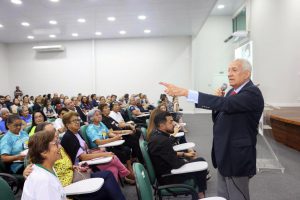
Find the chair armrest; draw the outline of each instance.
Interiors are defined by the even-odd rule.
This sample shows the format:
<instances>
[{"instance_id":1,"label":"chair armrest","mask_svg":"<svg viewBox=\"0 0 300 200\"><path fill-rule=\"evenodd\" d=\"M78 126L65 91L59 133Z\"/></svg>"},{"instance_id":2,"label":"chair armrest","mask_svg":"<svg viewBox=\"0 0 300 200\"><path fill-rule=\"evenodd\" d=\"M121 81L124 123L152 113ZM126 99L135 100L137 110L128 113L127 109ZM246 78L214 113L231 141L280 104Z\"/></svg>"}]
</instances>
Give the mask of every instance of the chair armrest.
<instances>
[{"instance_id":1,"label":"chair armrest","mask_svg":"<svg viewBox=\"0 0 300 200\"><path fill-rule=\"evenodd\" d=\"M14 176L10 174L6 173L0 173L0 177L2 177L8 184L11 188L15 196L17 194L20 188L19 187L19 183L18 179Z\"/></svg>"}]
</instances>

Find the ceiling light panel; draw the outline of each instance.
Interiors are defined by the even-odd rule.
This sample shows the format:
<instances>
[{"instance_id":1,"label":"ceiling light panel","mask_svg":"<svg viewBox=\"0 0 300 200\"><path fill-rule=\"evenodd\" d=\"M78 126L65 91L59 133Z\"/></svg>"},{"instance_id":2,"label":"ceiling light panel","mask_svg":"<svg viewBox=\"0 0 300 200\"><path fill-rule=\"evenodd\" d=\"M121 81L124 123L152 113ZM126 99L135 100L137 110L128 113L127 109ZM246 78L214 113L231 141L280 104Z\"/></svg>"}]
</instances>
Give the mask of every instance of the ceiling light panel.
<instances>
[{"instance_id":1,"label":"ceiling light panel","mask_svg":"<svg viewBox=\"0 0 300 200\"><path fill-rule=\"evenodd\" d=\"M53 20L51 20L50 19L49 24L54 25L58 24L57 23L57 21Z\"/></svg>"},{"instance_id":2,"label":"ceiling light panel","mask_svg":"<svg viewBox=\"0 0 300 200\"><path fill-rule=\"evenodd\" d=\"M85 23L87 21L83 18L79 18L77 21L80 23Z\"/></svg>"},{"instance_id":3,"label":"ceiling light panel","mask_svg":"<svg viewBox=\"0 0 300 200\"><path fill-rule=\"evenodd\" d=\"M34 39L34 36L29 35L29 36L26 37L31 40Z\"/></svg>"},{"instance_id":4,"label":"ceiling light panel","mask_svg":"<svg viewBox=\"0 0 300 200\"><path fill-rule=\"evenodd\" d=\"M26 27L30 26L30 23L26 22L22 22L21 25Z\"/></svg>"},{"instance_id":5,"label":"ceiling light panel","mask_svg":"<svg viewBox=\"0 0 300 200\"><path fill-rule=\"evenodd\" d=\"M138 18L140 20L145 20L147 17L144 15L139 15Z\"/></svg>"},{"instance_id":6,"label":"ceiling light panel","mask_svg":"<svg viewBox=\"0 0 300 200\"><path fill-rule=\"evenodd\" d=\"M11 0L11 3L18 5L21 5L23 2L20 0Z\"/></svg>"},{"instance_id":7,"label":"ceiling light panel","mask_svg":"<svg viewBox=\"0 0 300 200\"><path fill-rule=\"evenodd\" d=\"M48 36L51 38L56 38L56 35L52 34Z\"/></svg>"},{"instance_id":8,"label":"ceiling light panel","mask_svg":"<svg viewBox=\"0 0 300 200\"><path fill-rule=\"evenodd\" d=\"M78 37L80 35L77 33L72 33L73 38L74 37Z\"/></svg>"},{"instance_id":9,"label":"ceiling light panel","mask_svg":"<svg viewBox=\"0 0 300 200\"><path fill-rule=\"evenodd\" d=\"M112 17L107 17L107 20L110 21L115 21L117 19L115 17L111 16Z\"/></svg>"}]
</instances>

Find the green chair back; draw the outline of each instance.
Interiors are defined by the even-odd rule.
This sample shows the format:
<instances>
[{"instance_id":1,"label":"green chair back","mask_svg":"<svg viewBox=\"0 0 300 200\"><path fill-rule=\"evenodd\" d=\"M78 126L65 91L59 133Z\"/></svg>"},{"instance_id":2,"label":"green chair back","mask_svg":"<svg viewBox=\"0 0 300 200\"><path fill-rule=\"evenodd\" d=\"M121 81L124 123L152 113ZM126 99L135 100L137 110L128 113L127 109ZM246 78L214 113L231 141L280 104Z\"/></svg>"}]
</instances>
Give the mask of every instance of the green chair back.
<instances>
[{"instance_id":1,"label":"green chair back","mask_svg":"<svg viewBox=\"0 0 300 200\"><path fill-rule=\"evenodd\" d=\"M126 109L129 119L129 120L133 120L132 112L129 110L129 108Z\"/></svg>"},{"instance_id":2,"label":"green chair back","mask_svg":"<svg viewBox=\"0 0 300 200\"><path fill-rule=\"evenodd\" d=\"M146 139L147 136L147 129L145 127L141 127L142 134L145 141L147 138Z\"/></svg>"},{"instance_id":3,"label":"green chair back","mask_svg":"<svg viewBox=\"0 0 300 200\"><path fill-rule=\"evenodd\" d=\"M148 143L146 141L142 140L140 140L139 143L140 147L144 160L144 162L146 166L148 172L150 183L151 181L151 185L154 185L156 180L156 176L152 162L150 156L148 152Z\"/></svg>"},{"instance_id":4,"label":"green chair back","mask_svg":"<svg viewBox=\"0 0 300 200\"><path fill-rule=\"evenodd\" d=\"M0 195L1 199L10 200L15 200L14 194L13 193L10 187L6 181L0 177Z\"/></svg>"},{"instance_id":5,"label":"green chair back","mask_svg":"<svg viewBox=\"0 0 300 200\"><path fill-rule=\"evenodd\" d=\"M133 166L133 170L136 181L136 187L138 195L138 199L141 200L153 200L153 196L152 187L149 179L148 174L144 167L141 163L134 163Z\"/></svg>"},{"instance_id":6,"label":"green chair back","mask_svg":"<svg viewBox=\"0 0 300 200\"><path fill-rule=\"evenodd\" d=\"M89 125L83 125L83 127L82 125L80 129L81 133L82 136L89 148L91 148L91 146L88 139L87 135L86 130L88 126Z\"/></svg>"}]
</instances>

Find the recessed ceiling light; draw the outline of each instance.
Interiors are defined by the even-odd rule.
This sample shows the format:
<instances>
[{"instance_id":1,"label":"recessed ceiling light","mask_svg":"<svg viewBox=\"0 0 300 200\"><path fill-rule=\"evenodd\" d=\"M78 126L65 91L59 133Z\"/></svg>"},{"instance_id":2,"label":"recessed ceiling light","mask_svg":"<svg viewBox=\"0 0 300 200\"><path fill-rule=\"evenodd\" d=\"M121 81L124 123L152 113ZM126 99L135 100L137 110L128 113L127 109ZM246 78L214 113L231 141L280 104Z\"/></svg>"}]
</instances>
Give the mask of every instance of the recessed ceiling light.
<instances>
[{"instance_id":1,"label":"recessed ceiling light","mask_svg":"<svg viewBox=\"0 0 300 200\"><path fill-rule=\"evenodd\" d=\"M31 25L27 22L22 22L21 24L22 26L26 26L27 27Z\"/></svg>"},{"instance_id":2,"label":"recessed ceiling light","mask_svg":"<svg viewBox=\"0 0 300 200\"><path fill-rule=\"evenodd\" d=\"M56 25L57 23L58 22L54 20L50 20L49 23L49 24Z\"/></svg>"},{"instance_id":3,"label":"recessed ceiling light","mask_svg":"<svg viewBox=\"0 0 300 200\"><path fill-rule=\"evenodd\" d=\"M11 3L19 5L23 3L22 2L21 0L11 0Z\"/></svg>"},{"instance_id":4,"label":"recessed ceiling light","mask_svg":"<svg viewBox=\"0 0 300 200\"><path fill-rule=\"evenodd\" d=\"M226 6L221 4L217 6L218 9L222 9Z\"/></svg>"},{"instance_id":5,"label":"recessed ceiling light","mask_svg":"<svg viewBox=\"0 0 300 200\"><path fill-rule=\"evenodd\" d=\"M56 38L56 35L52 34L48 36L51 38Z\"/></svg>"},{"instance_id":6,"label":"recessed ceiling light","mask_svg":"<svg viewBox=\"0 0 300 200\"><path fill-rule=\"evenodd\" d=\"M74 37L78 37L78 33L72 33L73 38Z\"/></svg>"},{"instance_id":7,"label":"recessed ceiling light","mask_svg":"<svg viewBox=\"0 0 300 200\"><path fill-rule=\"evenodd\" d=\"M117 19L114 17L107 17L107 20L110 21L115 21Z\"/></svg>"},{"instance_id":8,"label":"recessed ceiling light","mask_svg":"<svg viewBox=\"0 0 300 200\"><path fill-rule=\"evenodd\" d=\"M49 0L52 2L59 2L61 0Z\"/></svg>"},{"instance_id":9,"label":"recessed ceiling light","mask_svg":"<svg viewBox=\"0 0 300 200\"><path fill-rule=\"evenodd\" d=\"M122 35L126 34L126 31L122 30L118 33L120 33Z\"/></svg>"},{"instance_id":10,"label":"recessed ceiling light","mask_svg":"<svg viewBox=\"0 0 300 200\"><path fill-rule=\"evenodd\" d=\"M140 20L145 20L147 17L143 15L139 15L138 18Z\"/></svg>"},{"instance_id":11,"label":"recessed ceiling light","mask_svg":"<svg viewBox=\"0 0 300 200\"><path fill-rule=\"evenodd\" d=\"M0 28L3 28L4 27L1 23L0 26Z\"/></svg>"},{"instance_id":12,"label":"recessed ceiling light","mask_svg":"<svg viewBox=\"0 0 300 200\"><path fill-rule=\"evenodd\" d=\"M29 35L28 37L27 35L27 38L32 40L33 38L34 40L34 36Z\"/></svg>"},{"instance_id":13,"label":"recessed ceiling light","mask_svg":"<svg viewBox=\"0 0 300 200\"><path fill-rule=\"evenodd\" d=\"M152 30L146 29L145 28L144 33L148 34L152 32L150 31Z\"/></svg>"},{"instance_id":14,"label":"recessed ceiling light","mask_svg":"<svg viewBox=\"0 0 300 200\"><path fill-rule=\"evenodd\" d=\"M103 34L100 32L95 32L95 35L99 36Z\"/></svg>"},{"instance_id":15,"label":"recessed ceiling light","mask_svg":"<svg viewBox=\"0 0 300 200\"><path fill-rule=\"evenodd\" d=\"M85 23L87 21L83 18L79 18L77 21L80 23Z\"/></svg>"}]
</instances>

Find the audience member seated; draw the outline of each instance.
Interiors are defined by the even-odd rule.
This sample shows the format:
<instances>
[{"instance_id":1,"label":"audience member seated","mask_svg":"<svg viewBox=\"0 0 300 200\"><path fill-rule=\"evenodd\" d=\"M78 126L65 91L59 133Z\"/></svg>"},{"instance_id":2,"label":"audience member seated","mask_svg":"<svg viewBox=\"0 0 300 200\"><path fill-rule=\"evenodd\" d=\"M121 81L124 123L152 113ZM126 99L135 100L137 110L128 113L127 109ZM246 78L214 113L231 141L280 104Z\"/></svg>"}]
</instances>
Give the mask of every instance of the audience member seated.
<instances>
[{"instance_id":1,"label":"audience member seated","mask_svg":"<svg viewBox=\"0 0 300 200\"><path fill-rule=\"evenodd\" d=\"M139 140L141 133L140 131L135 129L135 127L131 125L129 126L124 126L119 124L119 123L109 116L110 112L110 107L106 104L100 104L99 108L102 113L102 121L108 129L114 133L115 134L129 134L127 135L122 136L125 141L124 145L130 148L132 153L131 155L133 160L136 160L137 157L142 163L143 159L139 145ZM111 104L111 105L118 104L117 102Z\"/></svg>"},{"instance_id":2,"label":"audience member seated","mask_svg":"<svg viewBox=\"0 0 300 200\"><path fill-rule=\"evenodd\" d=\"M101 199L113 200L126 199L122 193L118 184L113 175L110 171L102 171L92 172L88 167L84 166L72 165L72 162L62 146L60 149L61 158L56 161L53 166L56 175L63 186L64 187L80 180L91 178L95 178L99 177L104 179L104 183L100 190L93 193L76 196L76 199L96 200ZM53 125L47 122L43 122L37 126L36 131L47 131L51 133L55 133L57 138L58 136L54 129ZM27 166L23 173L24 177L28 177L32 171L32 164Z\"/></svg>"},{"instance_id":3,"label":"audience member seated","mask_svg":"<svg viewBox=\"0 0 300 200\"><path fill-rule=\"evenodd\" d=\"M66 199L66 195L62 186L53 169L54 164L60 157L60 150L58 138L56 137L54 132L40 131L30 138L29 145L29 153L30 160L34 163L32 172L26 180L24 186L21 200L26 200L41 199L45 200L56 199Z\"/></svg>"},{"instance_id":4,"label":"audience member seated","mask_svg":"<svg viewBox=\"0 0 300 200\"><path fill-rule=\"evenodd\" d=\"M92 108L98 107L99 106L99 102L98 104L96 94L92 94L91 96L92 100L91 105L92 103Z\"/></svg>"},{"instance_id":5,"label":"audience member seated","mask_svg":"<svg viewBox=\"0 0 300 200\"><path fill-rule=\"evenodd\" d=\"M130 98L129 109L134 117L136 117L143 114L137 105L137 101L136 101L135 97L132 97Z\"/></svg>"},{"instance_id":6,"label":"audience member seated","mask_svg":"<svg viewBox=\"0 0 300 200\"><path fill-rule=\"evenodd\" d=\"M29 129L29 136L30 136L34 135L35 131L37 125L43 122L47 121L47 119L43 112L39 111L37 111L33 113L32 118L32 124L30 128Z\"/></svg>"},{"instance_id":7,"label":"audience member seated","mask_svg":"<svg viewBox=\"0 0 300 200\"><path fill-rule=\"evenodd\" d=\"M21 105L21 108L19 112L20 116L21 119L26 122L27 126L30 126L32 123L32 116L33 115L29 114L29 110L28 107L23 105L22 107Z\"/></svg>"},{"instance_id":8,"label":"audience member seated","mask_svg":"<svg viewBox=\"0 0 300 200\"><path fill-rule=\"evenodd\" d=\"M64 134L66 130L66 128L63 123L62 119L64 114L68 112L68 109L67 108L63 108L58 111L58 115L59 117L55 120L53 124L56 130L57 131L58 131L60 137L62 137Z\"/></svg>"},{"instance_id":9,"label":"audience member seated","mask_svg":"<svg viewBox=\"0 0 300 200\"><path fill-rule=\"evenodd\" d=\"M148 142L150 138L152 133L154 133L156 131L155 128L154 120L156 115L159 113L164 112L166 112L166 109L165 104L161 103L163 104L158 105L158 107L152 111L149 120L149 124L147 130L147 134L146 139ZM184 134L183 136L182 136L178 138L174 138L174 140L175 142L180 144L185 143L187 142ZM174 127L175 125L174 132L171 136L175 136L182 128L178 123L174 122ZM190 149L187 151L192 152L195 150Z\"/></svg>"},{"instance_id":10,"label":"audience member seated","mask_svg":"<svg viewBox=\"0 0 300 200\"><path fill-rule=\"evenodd\" d=\"M28 95L24 95L26 96L23 96L22 106L27 106L29 110L29 113L32 114L32 108L33 104L31 104L31 101L30 103Z\"/></svg>"},{"instance_id":11,"label":"audience member seated","mask_svg":"<svg viewBox=\"0 0 300 200\"><path fill-rule=\"evenodd\" d=\"M5 97L1 95L0 96L0 109L5 108L6 108L5 99Z\"/></svg>"},{"instance_id":12,"label":"audience member seated","mask_svg":"<svg viewBox=\"0 0 300 200\"><path fill-rule=\"evenodd\" d=\"M34 101L34 104L32 108L33 112L38 112L36 111L42 112L43 110L42 96L40 95L36 97Z\"/></svg>"},{"instance_id":13,"label":"audience member seated","mask_svg":"<svg viewBox=\"0 0 300 200\"><path fill-rule=\"evenodd\" d=\"M90 110L93 108L89 101L89 100L86 96L82 96L81 103L80 107L85 114Z\"/></svg>"},{"instance_id":14,"label":"audience member seated","mask_svg":"<svg viewBox=\"0 0 300 200\"><path fill-rule=\"evenodd\" d=\"M79 106L75 106L74 102L72 100L68 99L64 101L65 108L66 108L70 111L77 112L79 115L81 120L80 123L81 125L88 124L87 122L87 118L85 113L83 111Z\"/></svg>"},{"instance_id":15,"label":"audience member seated","mask_svg":"<svg viewBox=\"0 0 300 200\"><path fill-rule=\"evenodd\" d=\"M7 107L10 111L10 107L14 104L11 102L11 98L10 95L6 95L5 97L5 101L6 109Z\"/></svg>"},{"instance_id":16,"label":"audience member seated","mask_svg":"<svg viewBox=\"0 0 300 200\"><path fill-rule=\"evenodd\" d=\"M46 117L51 119L52 117L52 119L57 117L57 114L54 107L51 105L51 101L50 99L46 99L44 105L43 112Z\"/></svg>"},{"instance_id":17,"label":"audience member seated","mask_svg":"<svg viewBox=\"0 0 300 200\"><path fill-rule=\"evenodd\" d=\"M7 120L7 124L9 131L1 138L0 142L1 160L10 167L10 172L15 173L22 174L24 167L23 161L25 157L25 156L20 154L20 152L27 148L27 145L29 137L27 133L21 130L22 122L21 118L17 115L14 114L9 116ZM15 161L21 161L19 162L13 162Z\"/></svg>"},{"instance_id":18,"label":"audience member seated","mask_svg":"<svg viewBox=\"0 0 300 200\"><path fill-rule=\"evenodd\" d=\"M7 132L8 131L6 126L6 122L9 116L9 110L6 108L1 108L0 112L0 116L2 120L0 122L0 133L2 133L2 134Z\"/></svg>"},{"instance_id":19,"label":"audience member seated","mask_svg":"<svg viewBox=\"0 0 300 200\"><path fill-rule=\"evenodd\" d=\"M206 183L206 179L207 171L194 172L163 177L162 175L166 174L170 174L172 169L178 169L188 162L183 158L190 158L195 156L190 153L180 152L175 152L173 149L173 140L170 136L174 131L174 127L172 115L167 112L160 112L155 116L154 121L156 129L155 133L151 136L148 144L148 148L149 152L158 180L161 185L168 184L178 184L183 183L189 179L193 179L197 186L198 190L198 194L200 199L205 197ZM196 158L189 162L204 161L204 158Z\"/></svg>"},{"instance_id":20,"label":"audience member seated","mask_svg":"<svg viewBox=\"0 0 300 200\"><path fill-rule=\"evenodd\" d=\"M125 177L129 175L130 171L126 169L126 168L120 161L117 156L116 156L111 152L105 152L101 150L95 150L93 151L88 149L87 145L80 134L79 129L80 131L80 119L78 113L71 111L67 112L69 113L64 114L63 118L63 122L67 130L62 139L61 144L70 158L73 165L77 165L81 161L85 161L97 158L104 157L113 157L112 161L106 164L96 165L101 170L107 170L111 171L114 175L115 178L118 182L118 176Z\"/></svg>"},{"instance_id":21,"label":"audience member seated","mask_svg":"<svg viewBox=\"0 0 300 200\"><path fill-rule=\"evenodd\" d=\"M88 114L89 121L90 123L86 131L89 142L92 148L97 148L97 146L105 144L122 139L122 136L112 130L108 130L104 123L100 122L102 121L102 117L101 112L100 110L94 109L95 110L91 110ZM124 145L124 144L118 146L106 148L108 152L109 151L113 152L120 159L123 164L126 164L127 168L130 172L131 174L127 177L129 178L128 182L132 182L134 181L130 181L134 179L131 160L130 156L131 152L130 148ZM108 105L106 104L100 104L103 105Z\"/></svg>"},{"instance_id":22,"label":"audience member seated","mask_svg":"<svg viewBox=\"0 0 300 200\"><path fill-rule=\"evenodd\" d=\"M14 98L13 101L13 105L11 105L10 109L12 114L18 114L18 111L20 106L20 102L18 98Z\"/></svg>"}]
</instances>

